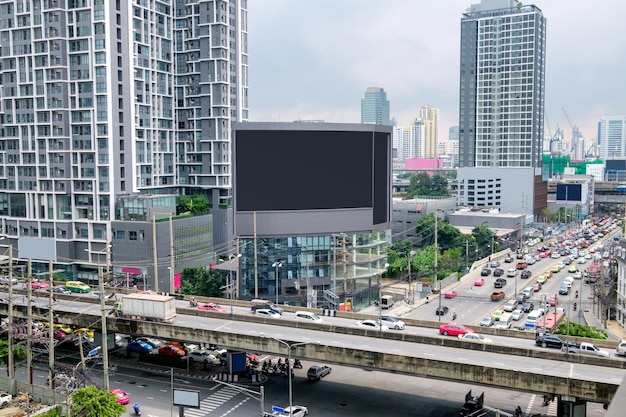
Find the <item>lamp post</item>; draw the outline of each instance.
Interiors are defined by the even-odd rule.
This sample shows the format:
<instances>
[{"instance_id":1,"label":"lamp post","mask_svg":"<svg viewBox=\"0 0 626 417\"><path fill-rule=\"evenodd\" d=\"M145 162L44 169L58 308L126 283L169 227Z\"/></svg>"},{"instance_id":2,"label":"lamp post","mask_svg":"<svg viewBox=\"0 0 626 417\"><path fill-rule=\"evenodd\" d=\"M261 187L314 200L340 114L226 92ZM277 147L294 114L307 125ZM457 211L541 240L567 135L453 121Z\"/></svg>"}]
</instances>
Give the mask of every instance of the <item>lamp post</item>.
<instances>
[{"instance_id":1,"label":"lamp post","mask_svg":"<svg viewBox=\"0 0 626 417\"><path fill-rule=\"evenodd\" d=\"M174 293L174 268L170 266L171 267L168 267L170 282L171 283L170 287L170 291L171 291L170 295L173 295Z\"/></svg>"},{"instance_id":2,"label":"lamp post","mask_svg":"<svg viewBox=\"0 0 626 417\"><path fill-rule=\"evenodd\" d=\"M275 269L275 286L276 300L276 304L278 304L279 300L279 294L278 277L279 271L278 273L278 268L282 267L282 263L281 261L277 261L272 264L272 267L276 268Z\"/></svg>"},{"instance_id":3,"label":"lamp post","mask_svg":"<svg viewBox=\"0 0 626 417\"><path fill-rule=\"evenodd\" d=\"M106 257L107 271L107 277L109 273L108 268L109 263L108 261L110 252L109 252L111 245L107 243L104 249L97 251L91 251L88 249L84 249L91 254L93 253L97 254L98 272L99 296L101 316L102 351L103 363L103 385L105 390L109 390L109 372L108 349L108 336L106 314L105 303L104 280L104 275L100 261L100 255L104 254Z\"/></svg>"},{"instance_id":4,"label":"lamp post","mask_svg":"<svg viewBox=\"0 0 626 417\"><path fill-rule=\"evenodd\" d=\"M302 342L290 343L272 336L265 333L261 333L260 335L265 338L270 338L277 342L282 344L287 347L288 353L288 368L287 370L288 374L289 396L289 409L290 411L289 416L292 412L293 403L292 380L292 371L291 350L292 348L309 344L319 344L319 342Z\"/></svg>"},{"instance_id":5,"label":"lamp post","mask_svg":"<svg viewBox=\"0 0 626 417\"><path fill-rule=\"evenodd\" d=\"M379 328L379 332L382 332L382 310L383 306L382 301L382 281L381 283L382 277L382 273L384 273L384 270L379 276ZM386 263L385 263L384 267L385 271L386 271L390 264ZM409 292L410 290L410 284L409 286Z\"/></svg>"}]
</instances>

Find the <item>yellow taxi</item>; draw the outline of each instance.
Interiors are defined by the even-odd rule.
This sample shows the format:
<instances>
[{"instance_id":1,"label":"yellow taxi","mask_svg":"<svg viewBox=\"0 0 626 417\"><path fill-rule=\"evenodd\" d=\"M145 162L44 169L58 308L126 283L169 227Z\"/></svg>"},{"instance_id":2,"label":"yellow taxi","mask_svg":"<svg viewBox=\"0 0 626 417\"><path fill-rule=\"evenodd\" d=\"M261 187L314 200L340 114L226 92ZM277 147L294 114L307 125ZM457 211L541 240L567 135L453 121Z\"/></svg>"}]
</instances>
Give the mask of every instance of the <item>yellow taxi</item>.
<instances>
[{"instance_id":1,"label":"yellow taxi","mask_svg":"<svg viewBox=\"0 0 626 417\"><path fill-rule=\"evenodd\" d=\"M78 281L67 281L64 286L69 290L74 293L87 293L91 291L91 290L90 286L82 282Z\"/></svg>"}]
</instances>

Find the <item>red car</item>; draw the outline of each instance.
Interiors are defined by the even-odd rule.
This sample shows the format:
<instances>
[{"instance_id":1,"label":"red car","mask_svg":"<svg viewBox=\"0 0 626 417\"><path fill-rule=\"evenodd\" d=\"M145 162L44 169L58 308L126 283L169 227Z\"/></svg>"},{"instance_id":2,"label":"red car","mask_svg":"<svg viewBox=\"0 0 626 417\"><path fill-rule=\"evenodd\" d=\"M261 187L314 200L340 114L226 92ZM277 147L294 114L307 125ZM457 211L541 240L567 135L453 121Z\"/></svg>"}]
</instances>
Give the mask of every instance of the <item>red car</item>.
<instances>
[{"instance_id":1,"label":"red car","mask_svg":"<svg viewBox=\"0 0 626 417\"><path fill-rule=\"evenodd\" d=\"M182 357L184 357L186 354L185 350L180 348L180 347L169 344L161 347L158 350L158 354L165 356Z\"/></svg>"},{"instance_id":2,"label":"red car","mask_svg":"<svg viewBox=\"0 0 626 417\"><path fill-rule=\"evenodd\" d=\"M457 291L453 290L449 290L444 293L444 297L447 299L449 299L453 298L457 296Z\"/></svg>"},{"instance_id":3,"label":"red car","mask_svg":"<svg viewBox=\"0 0 626 417\"><path fill-rule=\"evenodd\" d=\"M31 283L32 289L43 289L48 288L48 283L45 281L36 280L32 280ZM25 286L28 287L28 282L27 283L26 281Z\"/></svg>"},{"instance_id":4,"label":"red car","mask_svg":"<svg viewBox=\"0 0 626 417\"><path fill-rule=\"evenodd\" d=\"M130 401L130 397L127 393L120 389L113 389L109 391L114 394L115 394L116 398L116 401L120 404L125 405L129 403Z\"/></svg>"},{"instance_id":5,"label":"red car","mask_svg":"<svg viewBox=\"0 0 626 417\"><path fill-rule=\"evenodd\" d=\"M477 277L474 283L475 286L483 286L485 281L484 278L480 277Z\"/></svg>"},{"instance_id":6,"label":"red car","mask_svg":"<svg viewBox=\"0 0 626 417\"><path fill-rule=\"evenodd\" d=\"M552 296L547 299L549 300L547 300L550 305L551 306L555 306L557 305L559 301L557 297L556 296Z\"/></svg>"},{"instance_id":7,"label":"red car","mask_svg":"<svg viewBox=\"0 0 626 417\"><path fill-rule=\"evenodd\" d=\"M537 292L541 290L542 286L540 283L536 282L532 285L532 287L535 293L536 292Z\"/></svg>"},{"instance_id":8,"label":"red car","mask_svg":"<svg viewBox=\"0 0 626 417\"><path fill-rule=\"evenodd\" d=\"M219 305L212 303L206 303L204 304L199 304L197 308L200 310L203 310L217 312L227 312L226 308L223 307Z\"/></svg>"},{"instance_id":9,"label":"red car","mask_svg":"<svg viewBox=\"0 0 626 417\"><path fill-rule=\"evenodd\" d=\"M441 325L439 329L439 333L445 335L457 336L463 334L470 333L474 333L473 330L462 325L457 323L449 323Z\"/></svg>"}]
</instances>

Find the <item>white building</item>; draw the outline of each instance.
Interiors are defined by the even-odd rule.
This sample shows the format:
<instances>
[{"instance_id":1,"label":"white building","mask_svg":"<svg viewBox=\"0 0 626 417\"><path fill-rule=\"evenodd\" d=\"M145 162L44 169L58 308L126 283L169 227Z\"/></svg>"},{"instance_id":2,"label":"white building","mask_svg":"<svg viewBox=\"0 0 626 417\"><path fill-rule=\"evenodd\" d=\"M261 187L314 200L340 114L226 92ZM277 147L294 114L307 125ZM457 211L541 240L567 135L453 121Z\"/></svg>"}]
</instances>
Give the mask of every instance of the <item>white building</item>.
<instances>
[{"instance_id":1,"label":"white building","mask_svg":"<svg viewBox=\"0 0 626 417\"><path fill-rule=\"evenodd\" d=\"M626 115L603 115L599 122L599 132L598 143L600 151L600 158L604 160L611 159L622 159L626 158Z\"/></svg>"}]
</instances>

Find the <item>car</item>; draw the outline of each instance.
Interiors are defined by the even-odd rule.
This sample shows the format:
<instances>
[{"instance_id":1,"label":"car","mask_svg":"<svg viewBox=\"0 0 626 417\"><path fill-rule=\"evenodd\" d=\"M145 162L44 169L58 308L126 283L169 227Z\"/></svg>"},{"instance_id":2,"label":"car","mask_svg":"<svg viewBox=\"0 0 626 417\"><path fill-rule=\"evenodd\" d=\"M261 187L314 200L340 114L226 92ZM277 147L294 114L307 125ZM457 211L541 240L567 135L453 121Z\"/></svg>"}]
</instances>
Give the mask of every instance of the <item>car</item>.
<instances>
[{"instance_id":1,"label":"car","mask_svg":"<svg viewBox=\"0 0 626 417\"><path fill-rule=\"evenodd\" d=\"M8 406L12 400L13 398L11 394L7 393L0 393L0 408L4 408Z\"/></svg>"},{"instance_id":2,"label":"car","mask_svg":"<svg viewBox=\"0 0 626 417\"><path fill-rule=\"evenodd\" d=\"M532 274L530 270L523 270L520 275L521 280L522 279L526 279L530 278Z\"/></svg>"},{"instance_id":3,"label":"car","mask_svg":"<svg viewBox=\"0 0 626 417\"><path fill-rule=\"evenodd\" d=\"M441 316L446 314L449 312L449 308L446 306L440 306L442 307L437 307L435 313L437 316Z\"/></svg>"},{"instance_id":4,"label":"car","mask_svg":"<svg viewBox=\"0 0 626 417\"><path fill-rule=\"evenodd\" d=\"M499 277L504 275L504 270L500 268L495 268L493 272L494 277Z\"/></svg>"},{"instance_id":5,"label":"car","mask_svg":"<svg viewBox=\"0 0 626 417\"><path fill-rule=\"evenodd\" d=\"M482 327L490 327L494 325L495 324L495 320L493 317L489 316L484 318L483 318L479 324Z\"/></svg>"},{"instance_id":6,"label":"car","mask_svg":"<svg viewBox=\"0 0 626 417\"><path fill-rule=\"evenodd\" d=\"M554 266L549 270L553 273L559 273L561 271L561 267L557 265Z\"/></svg>"},{"instance_id":7,"label":"car","mask_svg":"<svg viewBox=\"0 0 626 417\"><path fill-rule=\"evenodd\" d=\"M323 323L323 319L315 313L306 311L297 311L294 316L296 320L300 320L307 321L315 323Z\"/></svg>"},{"instance_id":8,"label":"car","mask_svg":"<svg viewBox=\"0 0 626 417\"><path fill-rule=\"evenodd\" d=\"M77 328L73 330L73 334L77 335L78 334L83 334L89 338L93 339L95 335L95 334L94 330L87 328L83 328ZM93 341L94 340L90 341L93 342Z\"/></svg>"},{"instance_id":9,"label":"car","mask_svg":"<svg viewBox=\"0 0 626 417\"><path fill-rule=\"evenodd\" d=\"M258 309L256 310L255 311L255 315L263 317L272 318L280 318L281 314L275 311L268 309Z\"/></svg>"},{"instance_id":10,"label":"car","mask_svg":"<svg viewBox=\"0 0 626 417\"><path fill-rule=\"evenodd\" d=\"M576 271L574 274L574 278L577 279L581 279L583 275L581 271Z\"/></svg>"},{"instance_id":11,"label":"car","mask_svg":"<svg viewBox=\"0 0 626 417\"><path fill-rule=\"evenodd\" d=\"M500 266L500 262L498 261L493 261L490 263L490 267L493 268L498 268Z\"/></svg>"},{"instance_id":12,"label":"car","mask_svg":"<svg viewBox=\"0 0 626 417\"><path fill-rule=\"evenodd\" d=\"M92 290L90 286L79 281L68 281L65 283L65 287L69 290L74 293L88 293Z\"/></svg>"},{"instance_id":13,"label":"car","mask_svg":"<svg viewBox=\"0 0 626 417\"><path fill-rule=\"evenodd\" d=\"M511 312L511 316L513 320L517 321L521 319L523 315L523 313L521 309L516 309Z\"/></svg>"},{"instance_id":14,"label":"car","mask_svg":"<svg viewBox=\"0 0 626 417\"><path fill-rule=\"evenodd\" d=\"M572 265L568 267L568 273L576 273L578 270L576 266Z\"/></svg>"},{"instance_id":15,"label":"car","mask_svg":"<svg viewBox=\"0 0 626 417\"><path fill-rule=\"evenodd\" d=\"M495 321L498 321L499 319L505 311L502 309L498 309L494 311L491 316Z\"/></svg>"},{"instance_id":16,"label":"car","mask_svg":"<svg viewBox=\"0 0 626 417\"><path fill-rule=\"evenodd\" d=\"M49 286L48 282L42 280L34 279L30 281L30 285L32 289L45 289L49 287ZM27 287L29 286L29 282L27 280L24 284L26 288Z\"/></svg>"},{"instance_id":17,"label":"car","mask_svg":"<svg viewBox=\"0 0 626 417\"><path fill-rule=\"evenodd\" d=\"M58 330L63 332L64 333L69 334L73 333L73 329L68 325L62 324L53 324L52 326L54 330ZM44 327L49 328L49 322L41 322L41 323Z\"/></svg>"},{"instance_id":18,"label":"car","mask_svg":"<svg viewBox=\"0 0 626 417\"><path fill-rule=\"evenodd\" d=\"M54 287L53 291L54 293L63 294L71 294L72 292L64 286L56 286L58 287Z\"/></svg>"},{"instance_id":19,"label":"car","mask_svg":"<svg viewBox=\"0 0 626 417\"><path fill-rule=\"evenodd\" d=\"M202 310L215 312L219 312L223 313L227 311L226 308L223 307L214 303L205 303L197 305L198 310Z\"/></svg>"},{"instance_id":20,"label":"car","mask_svg":"<svg viewBox=\"0 0 626 417\"><path fill-rule=\"evenodd\" d=\"M304 406L297 405L294 405L283 408L283 412L274 411L271 415L274 417L303 417L308 415L308 408Z\"/></svg>"},{"instance_id":21,"label":"car","mask_svg":"<svg viewBox=\"0 0 626 417\"><path fill-rule=\"evenodd\" d=\"M500 290L495 290L497 291L493 291L490 297L491 300L494 301L500 301L505 298L505 294L504 292Z\"/></svg>"},{"instance_id":22,"label":"car","mask_svg":"<svg viewBox=\"0 0 626 417\"><path fill-rule=\"evenodd\" d=\"M205 364L213 364L218 365L221 363L220 359L213 354L208 351L204 350L194 350L189 353L189 359L195 362L199 362Z\"/></svg>"},{"instance_id":23,"label":"car","mask_svg":"<svg viewBox=\"0 0 626 417\"><path fill-rule=\"evenodd\" d=\"M570 288L566 285L562 285L559 289L558 293L561 295L568 295L570 291Z\"/></svg>"},{"instance_id":24,"label":"car","mask_svg":"<svg viewBox=\"0 0 626 417\"><path fill-rule=\"evenodd\" d=\"M449 299L453 298L457 296L457 291L455 290L449 290L444 293L444 298Z\"/></svg>"},{"instance_id":25,"label":"car","mask_svg":"<svg viewBox=\"0 0 626 417\"><path fill-rule=\"evenodd\" d=\"M485 278L479 277L475 279L474 284L476 286L483 286L485 281L484 279Z\"/></svg>"},{"instance_id":26,"label":"car","mask_svg":"<svg viewBox=\"0 0 626 417\"><path fill-rule=\"evenodd\" d=\"M535 340L537 346L545 347L557 348L561 348L568 347L568 350L572 349L577 349L575 344L559 337L559 336L551 334L544 334L542 335L538 335Z\"/></svg>"},{"instance_id":27,"label":"car","mask_svg":"<svg viewBox=\"0 0 626 417\"><path fill-rule=\"evenodd\" d=\"M586 262L586 261L585 257L579 257L576 262L578 263L576 264L585 264Z\"/></svg>"},{"instance_id":28,"label":"car","mask_svg":"<svg viewBox=\"0 0 626 417\"><path fill-rule=\"evenodd\" d=\"M399 330L403 330L405 327L405 323L401 320L398 319L392 316L387 316L385 315L380 317L380 322L384 325L385 325L390 329Z\"/></svg>"},{"instance_id":29,"label":"car","mask_svg":"<svg viewBox=\"0 0 626 417\"><path fill-rule=\"evenodd\" d=\"M333 369L329 366L325 365L313 365L308 369L307 374L307 379L312 380L319 380L324 377L330 374L332 370Z\"/></svg>"},{"instance_id":30,"label":"car","mask_svg":"<svg viewBox=\"0 0 626 417\"><path fill-rule=\"evenodd\" d=\"M479 343L490 344L494 344L493 340L482 335L475 333L464 333L466 334L461 334L457 336L461 340Z\"/></svg>"},{"instance_id":31,"label":"car","mask_svg":"<svg viewBox=\"0 0 626 417\"><path fill-rule=\"evenodd\" d=\"M134 340L139 341L141 341L150 345L154 348L157 348L165 344L167 344L161 340L155 338L147 337L139 337Z\"/></svg>"},{"instance_id":32,"label":"car","mask_svg":"<svg viewBox=\"0 0 626 417\"><path fill-rule=\"evenodd\" d=\"M143 341L139 340L132 340L134 341L130 341L127 345L127 350L132 352L143 353L148 353L152 352L153 348L153 346Z\"/></svg>"},{"instance_id":33,"label":"car","mask_svg":"<svg viewBox=\"0 0 626 417\"><path fill-rule=\"evenodd\" d=\"M9 282L9 277L5 275L1 276L0 277L0 284L8 285L10 281ZM13 284L17 284L18 283L18 279L14 277L10 280Z\"/></svg>"},{"instance_id":34,"label":"car","mask_svg":"<svg viewBox=\"0 0 626 417\"><path fill-rule=\"evenodd\" d=\"M449 323L441 325L439 329L439 333L445 336L457 336L461 334L470 333L474 333L473 330L462 325L457 323Z\"/></svg>"},{"instance_id":35,"label":"car","mask_svg":"<svg viewBox=\"0 0 626 417\"><path fill-rule=\"evenodd\" d=\"M507 271L507 277L516 277L517 273L517 269L515 268L509 268Z\"/></svg>"},{"instance_id":36,"label":"car","mask_svg":"<svg viewBox=\"0 0 626 417\"><path fill-rule=\"evenodd\" d=\"M494 288L501 288L505 286L507 282L506 279L502 278L497 278L494 282Z\"/></svg>"},{"instance_id":37,"label":"car","mask_svg":"<svg viewBox=\"0 0 626 417\"><path fill-rule=\"evenodd\" d=\"M374 320L363 320L357 322L357 326L360 327L373 330L380 331L386 331L390 329L385 325L378 322Z\"/></svg>"},{"instance_id":38,"label":"car","mask_svg":"<svg viewBox=\"0 0 626 417\"><path fill-rule=\"evenodd\" d=\"M120 404L125 405L129 403L130 401L130 395L120 389L111 389L110 392L114 394L116 397L116 401Z\"/></svg>"},{"instance_id":39,"label":"car","mask_svg":"<svg viewBox=\"0 0 626 417\"><path fill-rule=\"evenodd\" d=\"M618 344L616 348L616 355L626 356L626 340L621 340Z\"/></svg>"},{"instance_id":40,"label":"car","mask_svg":"<svg viewBox=\"0 0 626 417\"><path fill-rule=\"evenodd\" d=\"M105 292L104 295L105 300L107 300L113 297L114 294ZM100 291L94 291L90 294L93 296L99 298L100 296Z\"/></svg>"},{"instance_id":41,"label":"car","mask_svg":"<svg viewBox=\"0 0 626 417\"><path fill-rule=\"evenodd\" d=\"M512 299L508 301L507 302L503 307L503 310L506 312L511 312L516 309L518 305L518 301L514 299Z\"/></svg>"},{"instance_id":42,"label":"car","mask_svg":"<svg viewBox=\"0 0 626 417\"><path fill-rule=\"evenodd\" d=\"M542 288L542 284L538 282L534 282L536 283L533 283L532 287L535 293L541 290Z\"/></svg>"},{"instance_id":43,"label":"car","mask_svg":"<svg viewBox=\"0 0 626 417\"><path fill-rule=\"evenodd\" d=\"M508 255L504 258L504 262L507 263L511 263L515 260L514 259L512 256Z\"/></svg>"},{"instance_id":44,"label":"car","mask_svg":"<svg viewBox=\"0 0 626 417\"><path fill-rule=\"evenodd\" d=\"M529 301L526 301L522 303L521 308L522 312L527 313L532 312L530 311L534 310L534 303L533 303Z\"/></svg>"},{"instance_id":45,"label":"car","mask_svg":"<svg viewBox=\"0 0 626 417\"><path fill-rule=\"evenodd\" d=\"M522 269L526 269L527 267L527 263L523 261L521 261L516 264L516 268L521 270Z\"/></svg>"},{"instance_id":46,"label":"car","mask_svg":"<svg viewBox=\"0 0 626 417\"><path fill-rule=\"evenodd\" d=\"M545 276L549 279L550 278L554 275L553 274L552 270L547 270L549 271L546 271L542 274Z\"/></svg>"},{"instance_id":47,"label":"car","mask_svg":"<svg viewBox=\"0 0 626 417\"><path fill-rule=\"evenodd\" d=\"M542 275L538 277L536 282L540 284L544 284L546 283L548 279L547 277L548 276Z\"/></svg>"},{"instance_id":48,"label":"car","mask_svg":"<svg viewBox=\"0 0 626 417\"><path fill-rule=\"evenodd\" d=\"M186 354L185 350L181 347L170 344L167 345L163 346L161 346L158 350L158 354L165 356L178 357L184 357Z\"/></svg>"},{"instance_id":49,"label":"car","mask_svg":"<svg viewBox=\"0 0 626 417\"><path fill-rule=\"evenodd\" d=\"M491 274L491 270L488 268L483 268L481 271L481 276L489 276Z\"/></svg>"},{"instance_id":50,"label":"car","mask_svg":"<svg viewBox=\"0 0 626 417\"><path fill-rule=\"evenodd\" d=\"M547 301L550 306L554 307L559 302L558 297L554 296L550 296Z\"/></svg>"}]
</instances>

